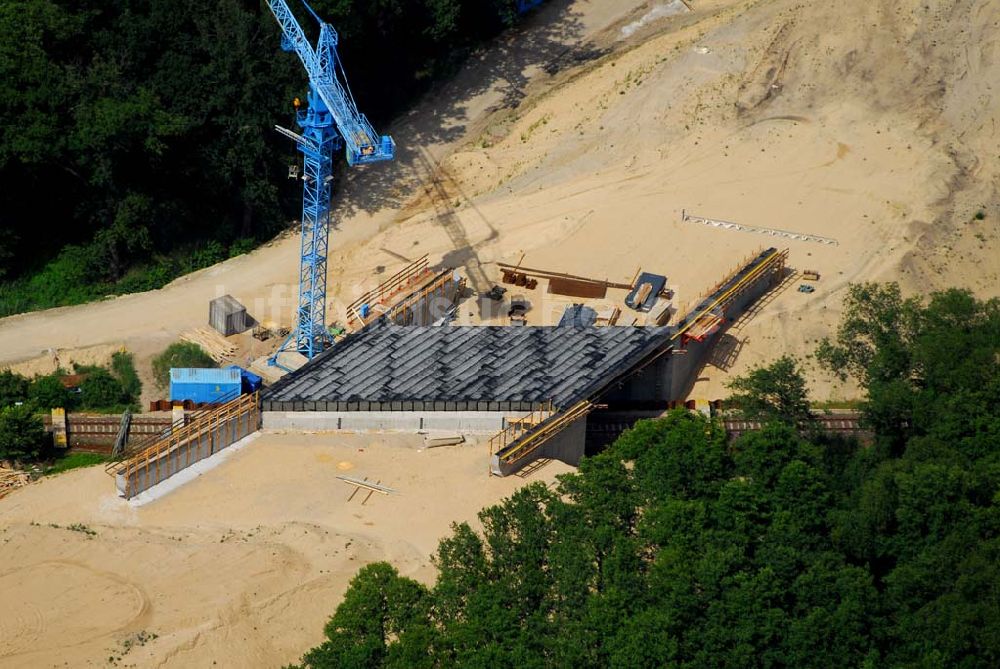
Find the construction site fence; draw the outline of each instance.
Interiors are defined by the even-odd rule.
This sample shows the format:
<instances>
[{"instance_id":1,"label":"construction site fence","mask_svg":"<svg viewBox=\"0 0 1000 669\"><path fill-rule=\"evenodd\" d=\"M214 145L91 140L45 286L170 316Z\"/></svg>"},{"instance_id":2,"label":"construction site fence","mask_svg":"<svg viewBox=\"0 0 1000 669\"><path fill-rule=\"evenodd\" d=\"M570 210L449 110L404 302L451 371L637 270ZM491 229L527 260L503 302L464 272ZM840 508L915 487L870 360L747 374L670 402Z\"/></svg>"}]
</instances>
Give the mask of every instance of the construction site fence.
<instances>
[{"instance_id":1,"label":"construction site fence","mask_svg":"<svg viewBox=\"0 0 1000 669\"><path fill-rule=\"evenodd\" d=\"M134 496L233 444L260 429L260 410L259 393L244 395L217 408L199 415L181 427L177 427L148 446L117 463L111 471L115 477L118 490L127 499Z\"/></svg>"}]
</instances>

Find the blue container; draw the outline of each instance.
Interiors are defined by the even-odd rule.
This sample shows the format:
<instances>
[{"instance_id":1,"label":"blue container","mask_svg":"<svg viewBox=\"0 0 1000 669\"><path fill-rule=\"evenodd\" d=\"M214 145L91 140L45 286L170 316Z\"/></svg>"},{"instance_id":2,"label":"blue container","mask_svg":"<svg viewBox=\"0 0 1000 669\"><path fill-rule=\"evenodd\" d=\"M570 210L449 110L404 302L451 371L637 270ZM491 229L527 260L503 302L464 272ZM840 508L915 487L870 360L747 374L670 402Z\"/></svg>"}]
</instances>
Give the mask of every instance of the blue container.
<instances>
[{"instance_id":1,"label":"blue container","mask_svg":"<svg viewBox=\"0 0 1000 669\"><path fill-rule=\"evenodd\" d=\"M240 372L242 383L242 392L246 394L255 392L261 388L263 378L236 365L230 365L225 368L228 369L235 369Z\"/></svg>"},{"instance_id":2,"label":"blue container","mask_svg":"<svg viewBox=\"0 0 1000 669\"><path fill-rule=\"evenodd\" d=\"M170 373L170 401L177 401L189 400L198 403L221 403L235 399L241 395L242 381L240 368L214 369L188 368L171 368Z\"/></svg>"}]
</instances>

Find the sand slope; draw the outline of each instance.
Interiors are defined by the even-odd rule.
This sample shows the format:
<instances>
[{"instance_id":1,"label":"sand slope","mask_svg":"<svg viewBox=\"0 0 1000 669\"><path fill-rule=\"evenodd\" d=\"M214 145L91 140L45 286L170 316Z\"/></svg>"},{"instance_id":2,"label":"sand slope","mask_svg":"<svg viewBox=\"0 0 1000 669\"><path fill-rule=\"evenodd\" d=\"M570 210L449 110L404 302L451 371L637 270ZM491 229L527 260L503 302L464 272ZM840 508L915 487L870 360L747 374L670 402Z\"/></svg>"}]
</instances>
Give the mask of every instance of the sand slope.
<instances>
[{"instance_id":1,"label":"sand slope","mask_svg":"<svg viewBox=\"0 0 1000 669\"><path fill-rule=\"evenodd\" d=\"M476 513L526 483L521 478L488 478L485 444L423 450L419 435L264 435L210 472L159 499L137 507L115 497L111 478L100 467L68 473L21 489L0 503L0 585L5 605L0 608L0 667L47 667L69 659L71 666L107 666L109 657L121 658L120 666L275 666L288 663L322 639L322 628L358 567L373 560L389 560L404 573L426 581L434 580L429 558L452 522L475 521ZM341 473L379 480L400 492L390 497L375 495L365 505L363 493L348 501L352 488L334 478ZM570 468L554 461L531 479L548 481Z\"/></svg>"},{"instance_id":2,"label":"sand slope","mask_svg":"<svg viewBox=\"0 0 1000 669\"><path fill-rule=\"evenodd\" d=\"M427 176L422 156L443 157L465 142L468 134L494 111L523 100L530 82L545 75L543 65L572 57L576 47L644 3L640 0L584 0L574 3L557 2L535 13L530 21L492 49L474 55L466 68L451 81L443 84L389 130L398 141L398 160L351 171L335 185L335 230L331 239L330 274L331 291L355 297L378 283L383 268L397 266L423 252L413 249L379 251L355 258L356 248L372 239L380 229L395 225L401 209L420 191L419 182ZM0 365L32 359L51 349L73 349L97 344L124 342L137 356L145 384L144 401L160 396L149 386L148 360L174 340L181 332L206 325L209 299L229 293L244 303L257 320L290 323L297 298L299 246L298 229L291 229L288 234L251 253L183 277L160 290L119 297L86 305L54 309L0 319Z\"/></svg>"},{"instance_id":3,"label":"sand slope","mask_svg":"<svg viewBox=\"0 0 1000 669\"><path fill-rule=\"evenodd\" d=\"M824 278L813 296L787 290L734 336L739 356L707 371L695 394L721 396L726 376L786 351L806 356L837 320L839 303L849 281L898 280L915 293L957 284L990 296L998 293L997 196L997 29L1000 7L985 0L941 2L847 0L835 5L821 2L701 0L688 12L674 2L554 2L498 46L473 58L468 67L392 128L401 146L398 163L352 172L338 193L338 225L331 251L331 314L390 271L426 251L437 262L464 267L473 285L483 290L496 279L495 261L516 262L524 252L525 264L628 281L638 266L668 274L678 289L678 307L692 301L737 262L760 246L778 243L789 246L794 267L819 270ZM209 298L227 292L244 301L259 320L291 321L298 240L292 235L252 254L184 278L158 292L0 320L0 359L24 359L43 350L123 340L145 360L185 329L203 324ZM840 240L835 248L681 223L681 210L738 223L818 234ZM813 388L820 399L850 392L817 375ZM472 304L463 317L473 322L482 318ZM541 310L547 297L528 296ZM982 222L972 217L980 208L988 214Z\"/></svg>"}]
</instances>

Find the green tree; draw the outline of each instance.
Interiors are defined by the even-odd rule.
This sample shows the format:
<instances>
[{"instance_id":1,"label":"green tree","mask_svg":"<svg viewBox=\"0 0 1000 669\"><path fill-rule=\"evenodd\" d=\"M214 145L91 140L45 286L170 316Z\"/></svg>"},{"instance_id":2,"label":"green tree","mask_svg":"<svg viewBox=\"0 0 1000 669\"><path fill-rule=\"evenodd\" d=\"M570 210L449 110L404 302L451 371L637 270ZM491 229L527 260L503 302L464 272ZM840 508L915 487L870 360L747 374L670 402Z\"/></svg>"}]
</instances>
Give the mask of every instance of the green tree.
<instances>
[{"instance_id":1,"label":"green tree","mask_svg":"<svg viewBox=\"0 0 1000 669\"><path fill-rule=\"evenodd\" d=\"M25 402L28 398L28 394L30 383L28 379L7 369L0 372L0 408L13 405L19 402Z\"/></svg>"},{"instance_id":2,"label":"green tree","mask_svg":"<svg viewBox=\"0 0 1000 669\"><path fill-rule=\"evenodd\" d=\"M683 410L672 411L664 420L637 422L632 429L623 434L615 445L614 453L618 457L635 463L634 474L640 496L655 500L661 500L669 497L694 498L717 490L730 472L732 464L727 451L725 431L718 424L710 423L695 415Z\"/></svg>"},{"instance_id":3,"label":"green tree","mask_svg":"<svg viewBox=\"0 0 1000 669\"><path fill-rule=\"evenodd\" d=\"M902 299L893 287L868 286L850 299L870 301L845 314L843 351L869 395L870 415L907 414L906 432L894 420L872 421L877 441L865 446L799 429L803 414L796 384L783 399L763 391L787 379L758 375L741 388L769 419L764 427L728 444L718 423L697 414L678 410L657 421L640 421L603 453L584 459L576 473L560 476L555 490L533 483L480 514L481 532L461 523L440 543L434 560L439 575L432 589L396 592L389 570L351 588L323 645L307 654L317 666L416 667L488 666L651 667L753 666L766 667L993 667L1000 664L1000 424L996 385L1000 331L996 301L979 301L961 290L933 294L926 304ZM890 331L904 330L902 341L890 342ZM396 606L416 614L395 615Z\"/></svg>"},{"instance_id":4,"label":"green tree","mask_svg":"<svg viewBox=\"0 0 1000 669\"><path fill-rule=\"evenodd\" d=\"M37 376L29 386L28 394L32 404L39 410L49 410L53 408L63 408L70 410L76 403L71 393L63 384L58 375Z\"/></svg>"},{"instance_id":5,"label":"green tree","mask_svg":"<svg viewBox=\"0 0 1000 669\"><path fill-rule=\"evenodd\" d=\"M400 577L396 569L386 563L373 563L362 568L352 581L343 601L324 629L329 640L303 657L303 666L316 669L377 666L386 661L388 644L404 635L408 628L427 616L428 594L425 587L413 580Z\"/></svg>"},{"instance_id":6,"label":"green tree","mask_svg":"<svg viewBox=\"0 0 1000 669\"><path fill-rule=\"evenodd\" d=\"M739 474L761 485L771 489L782 475L787 465L797 460L809 463L817 462L819 456L816 447L804 440L792 426L778 422L765 425L760 431L751 431L742 436L733 446L735 464Z\"/></svg>"},{"instance_id":7,"label":"green tree","mask_svg":"<svg viewBox=\"0 0 1000 669\"><path fill-rule=\"evenodd\" d=\"M41 419L34 415L31 408L26 405L7 407L0 409L0 460L11 460L20 461L36 459L44 445L46 435Z\"/></svg>"},{"instance_id":8,"label":"green tree","mask_svg":"<svg viewBox=\"0 0 1000 669\"><path fill-rule=\"evenodd\" d=\"M92 410L111 409L116 409L128 403L129 399L121 384L111 373L104 369L98 368L88 373L80 386L81 403L83 408Z\"/></svg>"},{"instance_id":9,"label":"green tree","mask_svg":"<svg viewBox=\"0 0 1000 669\"><path fill-rule=\"evenodd\" d=\"M179 273L206 266L272 237L300 212L302 186L282 177L288 161L298 159L287 141L269 130L276 122L294 126L293 97L304 97L306 77L296 57L280 52L280 29L263 4L241 0L198 1L192 0L105 1L10 0L0 4L0 184L0 314L98 299L105 295L160 287ZM513 0L315 0L315 10L339 30L340 52L360 107L380 124L406 110L415 99L517 18ZM307 33L313 38L314 20L301 6L292 2ZM384 202L357 197L347 205L369 209ZM47 223L38 226L38 202L44 202Z\"/></svg>"},{"instance_id":10,"label":"green tree","mask_svg":"<svg viewBox=\"0 0 1000 669\"><path fill-rule=\"evenodd\" d=\"M914 329L918 303L915 299L903 299L898 285L893 283L885 284L866 283L851 285L844 300L844 313L834 341L823 339L817 352L817 357L829 369L843 378L854 376L867 385L907 378L911 371L911 358L908 348L915 335Z\"/></svg>"},{"instance_id":11,"label":"green tree","mask_svg":"<svg viewBox=\"0 0 1000 669\"><path fill-rule=\"evenodd\" d=\"M995 343L1000 337L1000 300L978 301L967 291L954 289L933 294L925 307L916 298L903 299L897 285L864 284L852 286L844 302L844 317L834 342L823 340L816 356L832 372L857 378L866 389L868 397L864 411L871 426L897 450L912 437L930 433L942 439L960 443L973 434L979 434L993 422L988 408L1000 400L1000 362L995 353Z\"/></svg>"},{"instance_id":12,"label":"green tree","mask_svg":"<svg viewBox=\"0 0 1000 669\"><path fill-rule=\"evenodd\" d=\"M198 345L190 342L177 342L167 347L164 351L153 358L152 363L152 368L155 381L158 387L162 389L168 388L171 368L216 368L216 362Z\"/></svg>"},{"instance_id":13,"label":"green tree","mask_svg":"<svg viewBox=\"0 0 1000 669\"><path fill-rule=\"evenodd\" d=\"M738 377L729 382L728 386L733 392L728 400L746 419L764 422L781 421L800 426L808 425L812 418L810 411L806 382L799 364L794 358L786 355L767 366L757 367L744 376Z\"/></svg>"}]
</instances>

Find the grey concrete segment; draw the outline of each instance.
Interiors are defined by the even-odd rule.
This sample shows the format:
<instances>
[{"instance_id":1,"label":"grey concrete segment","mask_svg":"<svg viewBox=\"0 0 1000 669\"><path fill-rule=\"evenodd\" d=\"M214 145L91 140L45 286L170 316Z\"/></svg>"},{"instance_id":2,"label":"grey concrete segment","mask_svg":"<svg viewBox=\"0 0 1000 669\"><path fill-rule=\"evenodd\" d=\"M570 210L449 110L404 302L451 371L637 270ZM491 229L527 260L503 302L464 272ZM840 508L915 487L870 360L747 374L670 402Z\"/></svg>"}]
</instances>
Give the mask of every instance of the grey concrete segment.
<instances>
[{"instance_id":1,"label":"grey concrete segment","mask_svg":"<svg viewBox=\"0 0 1000 669\"><path fill-rule=\"evenodd\" d=\"M578 466L580 461L583 457L585 448L587 416L582 416L546 442L539 450L537 457L544 457L559 460L572 466Z\"/></svg>"},{"instance_id":2,"label":"grey concrete segment","mask_svg":"<svg viewBox=\"0 0 1000 669\"><path fill-rule=\"evenodd\" d=\"M263 429L279 430L334 431L338 430L361 431L371 430L396 431L440 430L470 433L493 434L505 428L507 417L520 415L520 413L463 411L388 412L370 411L324 412L298 412L264 411L263 416Z\"/></svg>"},{"instance_id":3,"label":"grey concrete segment","mask_svg":"<svg viewBox=\"0 0 1000 669\"><path fill-rule=\"evenodd\" d=\"M603 328L553 327L518 328L494 326L407 327L382 325L349 336L301 369L283 378L264 392L263 400L271 410L310 410L312 402L359 402L359 410L397 410L404 401L430 403L436 411L454 411L473 402L484 402L490 411L500 411L501 404L553 402L558 406L571 406L669 344L672 328L607 327Z\"/></svg>"}]
</instances>

